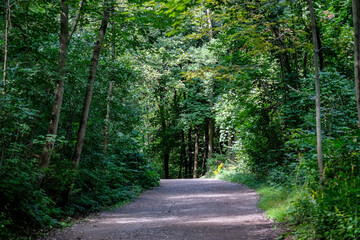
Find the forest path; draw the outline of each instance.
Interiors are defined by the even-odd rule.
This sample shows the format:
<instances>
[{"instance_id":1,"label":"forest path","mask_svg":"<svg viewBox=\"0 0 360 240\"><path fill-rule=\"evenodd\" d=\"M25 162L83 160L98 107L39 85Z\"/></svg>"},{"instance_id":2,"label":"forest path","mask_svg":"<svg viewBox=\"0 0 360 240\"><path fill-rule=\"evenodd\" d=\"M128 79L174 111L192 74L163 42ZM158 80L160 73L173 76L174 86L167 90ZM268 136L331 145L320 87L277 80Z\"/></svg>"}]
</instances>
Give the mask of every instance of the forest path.
<instances>
[{"instance_id":1,"label":"forest path","mask_svg":"<svg viewBox=\"0 0 360 240\"><path fill-rule=\"evenodd\" d=\"M91 217L86 221L75 225L71 228L48 237L49 240L92 239L102 240L109 239L120 239L129 240L133 239L154 240L168 239L173 240L226 240L246 239L257 240L274 239L280 235L280 230L274 230L274 223L266 219L261 210L257 208L258 197L255 192L243 185L210 179L182 179L178 180L161 180L160 187L144 192L139 198L123 207Z\"/></svg>"}]
</instances>

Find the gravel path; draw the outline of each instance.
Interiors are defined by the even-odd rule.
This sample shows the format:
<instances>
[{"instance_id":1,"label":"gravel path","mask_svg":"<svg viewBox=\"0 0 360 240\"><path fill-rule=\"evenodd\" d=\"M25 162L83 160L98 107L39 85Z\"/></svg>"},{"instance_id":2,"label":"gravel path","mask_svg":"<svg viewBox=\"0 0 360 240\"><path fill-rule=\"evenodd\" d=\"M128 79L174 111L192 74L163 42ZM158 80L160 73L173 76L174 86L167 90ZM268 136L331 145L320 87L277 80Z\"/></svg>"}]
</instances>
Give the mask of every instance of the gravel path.
<instances>
[{"instance_id":1,"label":"gravel path","mask_svg":"<svg viewBox=\"0 0 360 240\"><path fill-rule=\"evenodd\" d=\"M103 240L107 239L142 240L160 240L164 239L177 240L227 240L245 239L260 240L274 239L280 235L279 230L274 230L274 223L266 219L263 213L256 206L258 197L254 191L242 185L211 179L183 179L179 180L161 180L160 187L144 192L139 198L125 206L90 218L86 221L75 225L71 228L48 237L48 240L92 239Z\"/></svg>"}]
</instances>

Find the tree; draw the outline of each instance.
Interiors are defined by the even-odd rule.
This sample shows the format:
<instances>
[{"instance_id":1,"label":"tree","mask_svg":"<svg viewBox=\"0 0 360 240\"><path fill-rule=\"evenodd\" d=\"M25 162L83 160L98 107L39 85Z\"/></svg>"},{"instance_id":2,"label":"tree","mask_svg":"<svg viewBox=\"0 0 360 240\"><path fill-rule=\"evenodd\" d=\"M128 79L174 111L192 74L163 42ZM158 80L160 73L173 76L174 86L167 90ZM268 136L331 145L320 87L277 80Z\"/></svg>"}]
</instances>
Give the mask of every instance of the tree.
<instances>
[{"instance_id":1,"label":"tree","mask_svg":"<svg viewBox=\"0 0 360 240\"><path fill-rule=\"evenodd\" d=\"M358 116L358 124L360 127L360 2L356 0L352 0L353 19L354 33L355 37L354 42L354 59L355 57L354 64L355 83L356 99L357 108Z\"/></svg>"},{"instance_id":2,"label":"tree","mask_svg":"<svg viewBox=\"0 0 360 240\"><path fill-rule=\"evenodd\" d=\"M322 151L322 143L321 122L321 118L320 95L320 87L319 60L319 49L317 39L318 39L317 35L315 15L312 0L308 0L309 7L311 16L311 23L313 40L314 52L315 77L316 99L316 125L317 147L317 155L318 163L319 177L321 182L322 182L324 178L323 174L324 174L323 160Z\"/></svg>"},{"instance_id":3,"label":"tree","mask_svg":"<svg viewBox=\"0 0 360 240\"><path fill-rule=\"evenodd\" d=\"M114 3L110 0L104 0L103 4L104 10L100 28L98 36L96 41L94 45L93 55L92 56L90 69L87 86L86 92L83 105L83 109L80 121L79 129L78 131L76 144L72 160L77 168L80 162L81 154L83 147L86 130L87 123L89 114L90 106L93 93L94 85L98 63L102 45L106 32L107 27L109 20L110 14L113 9L113 5Z\"/></svg>"},{"instance_id":4,"label":"tree","mask_svg":"<svg viewBox=\"0 0 360 240\"><path fill-rule=\"evenodd\" d=\"M8 49L8 38L10 19L10 13L11 11L10 0L7 0L6 5L6 17L5 34L4 52L4 57L3 74L3 94L7 93L6 92L6 75L7 67Z\"/></svg>"}]
</instances>

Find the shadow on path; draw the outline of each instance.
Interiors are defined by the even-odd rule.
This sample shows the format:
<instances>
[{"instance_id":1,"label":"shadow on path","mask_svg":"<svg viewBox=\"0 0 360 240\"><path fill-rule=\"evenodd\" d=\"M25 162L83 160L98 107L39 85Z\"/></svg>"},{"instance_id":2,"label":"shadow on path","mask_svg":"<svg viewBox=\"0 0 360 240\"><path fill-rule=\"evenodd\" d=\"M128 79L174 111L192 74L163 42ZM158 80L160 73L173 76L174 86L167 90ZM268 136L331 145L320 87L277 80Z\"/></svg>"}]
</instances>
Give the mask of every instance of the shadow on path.
<instances>
[{"instance_id":1,"label":"shadow on path","mask_svg":"<svg viewBox=\"0 0 360 240\"><path fill-rule=\"evenodd\" d=\"M71 228L48 237L47 240L93 239L103 240L108 239L120 239L159 240L163 239L178 240L226 240L246 239L257 240L274 239L280 235L280 231L276 231L272 222L266 219L263 213L256 207L258 198L257 194L246 186L213 179L182 179L178 180L162 180L159 187L144 192L139 198L123 207L89 218L87 222L77 224Z\"/></svg>"}]
</instances>

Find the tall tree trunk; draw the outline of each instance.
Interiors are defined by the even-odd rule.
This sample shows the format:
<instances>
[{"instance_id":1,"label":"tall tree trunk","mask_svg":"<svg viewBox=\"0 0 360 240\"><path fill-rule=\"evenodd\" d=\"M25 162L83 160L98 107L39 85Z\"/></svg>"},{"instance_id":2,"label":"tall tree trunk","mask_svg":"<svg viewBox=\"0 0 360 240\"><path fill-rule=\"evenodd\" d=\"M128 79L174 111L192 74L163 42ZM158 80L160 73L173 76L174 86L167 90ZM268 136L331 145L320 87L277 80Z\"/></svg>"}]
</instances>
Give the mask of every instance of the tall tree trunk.
<instances>
[{"instance_id":1,"label":"tall tree trunk","mask_svg":"<svg viewBox=\"0 0 360 240\"><path fill-rule=\"evenodd\" d=\"M75 164L75 166L77 169L80 162L81 154L83 147L87 124L90 106L93 93L94 85L95 78L101 50L102 45L106 31L111 11L113 7L109 6L111 2L105 0L103 5L105 9L104 8L103 16L97 39L95 43L91 63L88 81L84 102L82 114L80 121L80 125L78 131L76 144L72 160Z\"/></svg>"},{"instance_id":2,"label":"tall tree trunk","mask_svg":"<svg viewBox=\"0 0 360 240\"><path fill-rule=\"evenodd\" d=\"M5 142L3 142L1 148L0 164L0 172L1 174L1 170L4 160L5 146Z\"/></svg>"},{"instance_id":3,"label":"tall tree trunk","mask_svg":"<svg viewBox=\"0 0 360 240\"><path fill-rule=\"evenodd\" d=\"M355 81L356 99L358 118L358 125L360 128L360 2L357 0L352 0L353 17L354 29L354 33L355 37L354 42L354 54L355 56L354 65Z\"/></svg>"},{"instance_id":4,"label":"tall tree trunk","mask_svg":"<svg viewBox=\"0 0 360 240\"><path fill-rule=\"evenodd\" d=\"M229 129L227 133L228 137L227 135L228 138L227 149L226 151L228 159L232 160L232 150L233 140L232 142L233 138L232 133Z\"/></svg>"},{"instance_id":5,"label":"tall tree trunk","mask_svg":"<svg viewBox=\"0 0 360 240\"><path fill-rule=\"evenodd\" d=\"M213 118L210 118L208 122L208 157L211 158L213 157L214 139L214 134L215 122Z\"/></svg>"},{"instance_id":6,"label":"tall tree trunk","mask_svg":"<svg viewBox=\"0 0 360 240\"><path fill-rule=\"evenodd\" d=\"M169 162L170 156L168 151L164 152L164 167L163 165L164 169L165 179L169 179Z\"/></svg>"},{"instance_id":7,"label":"tall tree trunk","mask_svg":"<svg viewBox=\"0 0 360 240\"><path fill-rule=\"evenodd\" d=\"M208 157L208 147L207 149L208 143L208 127L206 123L205 127L204 138L204 150L202 162L202 174L205 174L206 173L205 169L206 165L206 161Z\"/></svg>"},{"instance_id":8,"label":"tall tree trunk","mask_svg":"<svg viewBox=\"0 0 360 240\"><path fill-rule=\"evenodd\" d=\"M185 143L185 134L183 130L181 130L181 144L180 165L179 175L178 177L179 179L182 178L182 172L183 164L185 167L185 174L186 176L187 164L186 154Z\"/></svg>"},{"instance_id":9,"label":"tall tree trunk","mask_svg":"<svg viewBox=\"0 0 360 240\"><path fill-rule=\"evenodd\" d=\"M164 87L165 83L163 79L161 79L158 83L159 88L158 93L159 93L158 97L159 97L158 103L158 107L160 112L161 134L161 144L162 150L163 164L164 178L167 179L169 178L169 151L167 135L167 128L165 115L164 102L164 97L163 95L165 91Z\"/></svg>"},{"instance_id":10,"label":"tall tree trunk","mask_svg":"<svg viewBox=\"0 0 360 240\"><path fill-rule=\"evenodd\" d=\"M56 84L54 97L50 122L47 134L47 138L41 155L39 161L39 168L46 168L49 164L50 159L52 150L54 146L57 133L62 103L63 102L64 86L66 75L66 62L67 52L69 40L68 17L69 8L68 7L68 0L61 0L60 4L61 8L60 21L60 31L59 42L60 40L58 63L58 69L59 79Z\"/></svg>"},{"instance_id":11,"label":"tall tree trunk","mask_svg":"<svg viewBox=\"0 0 360 240\"><path fill-rule=\"evenodd\" d=\"M110 106L112 98L112 94L114 83L114 78L113 76L109 84L109 87L107 99L107 109L105 122L104 139L104 158L108 157L107 156L108 141L110 128ZM116 44L115 39L115 23L113 22L111 23L112 27L112 61L114 65L115 59ZM113 10L112 12L112 19L113 17Z\"/></svg>"},{"instance_id":12,"label":"tall tree trunk","mask_svg":"<svg viewBox=\"0 0 360 240\"><path fill-rule=\"evenodd\" d=\"M188 169L187 176L191 176L192 165L193 161L192 150L192 131L191 126L188 130Z\"/></svg>"},{"instance_id":13,"label":"tall tree trunk","mask_svg":"<svg viewBox=\"0 0 360 240\"><path fill-rule=\"evenodd\" d=\"M107 156L108 141L110 126L110 107L112 96L112 94L114 82L111 81L109 84L109 87L107 101L107 110L105 122L104 140L104 158L108 157Z\"/></svg>"},{"instance_id":14,"label":"tall tree trunk","mask_svg":"<svg viewBox=\"0 0 360 240\"><path fill-rule=\"evenodd\" d=\"M57 133L61 110L63 100L64 88L66 76L66 62L68 46L71 38L74 33L80 17L80 12L82 7L85 0L81 0L76 15L75 19L72 26L72 30L69 35L68 0L61 0L60 3L61 8L60 19L59 51L58 62L58 70L59 78L56 84L53 103L50 123L48 129L46 142L39 160L39 168L46 168L49 164L53 148L55 144L55 140Z\"/></svg>"},{"instance_id":15,"label":"tall tree trunk","mask_svg":"<svg viewBox=\"0 0 360 240\"><path fill-rule=\"evenodd\" d=\"M7 65L8 51L8 36L10 21L10 0L7 0L6 11L5 37L4 56L3 75L3 93L1 94L5 95L6 93L6 83L7 85L6 78ZM5 145L5 137L2 141L1 147L0 166L0 173L4 161ZM3 123L2 122L0 127L3 128Z\"/></svg>"},{"instance_id":16,"label":"tall tree trunk","mask_svg":"<svg viewBox=\"0 0 360 240\"><path fill-rule=\"evenodd\" d=\"M198 135L199 129L197 125L195 127L194 139L195 143L194 148L194 159L193 174L193 178L197 178L197 169L199 153L199 137Z\"/></svg>"},{"instance_id":17,"label":"tall tree trunk","mask_svg":"<svg viewBox=\"0 0 360 240\"><path fill-rule=\"evenodd\" d=\"M317 144L317 157L318 161L319 177L322 183L324 178L323 174L324 172L322 154L322 147L321 124L321 120L320 97L320 91L319 68L319 55L318 38L317 36L315 16L312 0L308 0L309 7L311 16L312 30L313 41L314 49L314 57L315 73L315 77L316 99L316 122Z\"/></svg>"},{"instance_id":18,"label":"tall tree trunk","mask_svg":"<svg viewBox=\"0 0 360 240\"><path fill-rule=\"evenodd\" d=\"M7 71L7 67L8 49L8 37L10 21L10 10L11 12L10 5L10 0L7 0L6 9L6 16L5 31L4 56L3 75L3 91L4 95L6 92L6 88L7 82L6 77Z\"/></svg>"},{"instance_id":19,"label":"tall tree trunk","mask_svg":"<svg viewBox=\"0 0 360 240\"><path fill-rule=\"evenodd\" d=\"M211 40L213 37L213 32L212 25L211 14L210 9L206 9L206 14L208 23L209 33L209 39Z\"/></svg>"},{"instance_id":20,"label":"tall tree trunk","mask_svg":"<svg viewBox=\"0 0 360 240\"><path fill-rule=\"evenodd\" d=\"M161 122L162 134L162 138L161 143L163 151L163 163L164 177L165 179L169 179L169 153L166 141L166 124L164 115L163 110L159 110L161 111ZM158 103L161 104L163 103Z\"/></svg>"},{"instance_id":21,"label":"tall tree trunk","mask_svg":"<svg viewBox=\"0 0 360 240\"><path fill-rule=\"evenodd\" d=\"M207 145L208 151L208 155L206 155L210 158L213 157L214 137L214 133L215 121L212 116L209 118L208 125L208 147ZM211 41L213 37L213 33L212 24L210 13L210 9L207 9L207 17L209 32L209 40ZM213 97L214 91L214 79L211 79L211 93L209 97L210 99L210 111L213 111L213 101L214 95Z\"/></svg>"}]
</instances>

